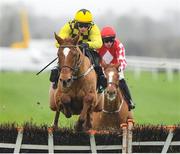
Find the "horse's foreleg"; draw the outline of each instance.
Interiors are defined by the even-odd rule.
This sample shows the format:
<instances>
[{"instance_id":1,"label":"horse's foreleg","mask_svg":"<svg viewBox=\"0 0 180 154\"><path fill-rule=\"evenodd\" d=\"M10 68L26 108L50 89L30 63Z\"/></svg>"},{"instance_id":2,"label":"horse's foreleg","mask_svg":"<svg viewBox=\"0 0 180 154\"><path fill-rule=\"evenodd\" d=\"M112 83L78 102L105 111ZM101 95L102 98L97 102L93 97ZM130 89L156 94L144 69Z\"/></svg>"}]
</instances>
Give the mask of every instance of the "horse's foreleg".
<instances>
[{"instance_id":1,"label":"horse's foreleg","mask_svg":"<svg viewBox=\"0 0 180 154\"><path fill-rule=\"evenodd\" d=\"M66 117L66 118L70 118L72 116L71 103L71 97L67 95L63 95L61 98L61 102L63 102L61 104L63 109L62 110L64 114Z\"/></svg>"},{"instance_id":2,"label":"horse's foreleg","mask_svg":"<svg viewBox=\"0 0 180 154\"><path fill-rule=\"evenodd\" d=\"M58 128L58 121L60 113L60 111L56 111L56 112L53 124L53 128L56 128L54 129Z\"/></svg>"}]
</instances>

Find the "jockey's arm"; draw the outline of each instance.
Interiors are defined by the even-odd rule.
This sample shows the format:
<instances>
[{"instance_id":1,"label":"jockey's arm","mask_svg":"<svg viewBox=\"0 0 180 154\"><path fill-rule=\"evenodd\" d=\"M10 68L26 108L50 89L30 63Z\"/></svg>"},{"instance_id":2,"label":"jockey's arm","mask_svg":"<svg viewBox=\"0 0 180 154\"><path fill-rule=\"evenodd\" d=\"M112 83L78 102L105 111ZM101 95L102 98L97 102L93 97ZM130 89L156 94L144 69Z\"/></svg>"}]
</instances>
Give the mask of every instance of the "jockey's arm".
<instances>
[{"instance_id":1,"label":"jockey's arm","mask_svg":"<svg viewBox=\"0 0 180 154\"><path fill-rule=\"evenodd\" d=\"M70 37L71 31L71 27L70 29L69 23L66 23L60 30L58 34L58 37L59 35L62 39ZM56 47L59 48L60 44L59 46L58 42L56 42Z\"/></svg>"},{"instance_id":2,"label":"jockey's arm","mask_svg":"<svg viewBox=\"0 0 180 154\"><path fill-rule=\"evenodd\" d=\"M120 62L119 71L121 70L124 71L126 67L127 64L125 54L125 49L122 43L121 44L120 42L119 47L116 54L117 54L118 60L119 64Z\"/></svg>"},{"instance_id":3,"label":"jockey's arm","mask_svg":"<svg viewBox=\"0 0 180 154\"><path fill-rule=\"evenodd\" d=\"M102 41L100 32L99 28L95 25L94 25L91 30L89 34L89 39L92 40L87 42L90 48L98 49L101 48L102 44Z\"/></svg>"}]
</instances>

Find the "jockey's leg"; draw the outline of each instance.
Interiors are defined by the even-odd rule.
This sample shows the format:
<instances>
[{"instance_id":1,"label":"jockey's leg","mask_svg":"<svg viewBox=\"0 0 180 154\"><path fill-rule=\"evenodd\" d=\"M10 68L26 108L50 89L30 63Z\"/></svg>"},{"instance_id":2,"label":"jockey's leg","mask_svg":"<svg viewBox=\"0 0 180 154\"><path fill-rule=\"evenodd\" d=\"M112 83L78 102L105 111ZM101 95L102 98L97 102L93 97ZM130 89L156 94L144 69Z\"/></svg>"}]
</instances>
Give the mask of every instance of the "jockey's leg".
<instances>
[{"instance_id":1,"label":"jockey's leg","mask_svg":"<svg viewBox=\"0 0 180 154\"><path fill-rule=\"evenodd\" d=\"M122 70L119 74L120 78L119 83L119 87L123 94L123 95L128 103L129 110L130 110L135 108L135 104L133 103L129 88L128 87L126 81L125 81L123 72Z\"/></svg>"},{"instance_id":2,"label":"jockey's leg","mask_svg":"<svg viewBox=\"0 0 180 154\"><path fill-rule=\"evenodd\" d=\"M52 87L53 89L57 89L57 85L59 76L59 66L56 66L51 70L50 79L49 79L52 83Z\"/></svg>"},{"instance_id":3,"label":"jockey's leg","mask_svg":"<svg viewBox=\"0 0 180 154\"><path fill-rule=\"evenodd\" d=\"M91 49L86 49L85 51L85 55L89 58L91 62L94 66L95 71L97 75L97 83L98 91L99 93L104 92L102 91L106 88L107 84L107 79L105 77L101 67L99 64L100 62L100 58L99 54L95 51Z\"/></svg>"},{"instance_id":4,"label":"jockey's leg","mask_svg":"<svg viewBox=\"0 0 180 154\"><path fill-rule=\"evenodd\" d=\"M57 86L59 75L59 67L57 66L55 67L51 70L50 79L51 82L49 92L49 100L50 98L49 102L50 104L49 103L51 110L56 111L57 109L57 107L55 101L55 92L57 88Z\"/></svg>"},{"instance_id":5,"label":"jockey's leg","mask_svg":"<svg viewBox=\"0 0 180 154\"><path fill-rule=\"evenodd\" d=\"M103 92L107 85L107 79L106 79L102 70L101 66L95 66L94 68L96 72L97 76L97 85L99 89L98 90L99 93L102 93Z\"/></svg>"}]
</instances>

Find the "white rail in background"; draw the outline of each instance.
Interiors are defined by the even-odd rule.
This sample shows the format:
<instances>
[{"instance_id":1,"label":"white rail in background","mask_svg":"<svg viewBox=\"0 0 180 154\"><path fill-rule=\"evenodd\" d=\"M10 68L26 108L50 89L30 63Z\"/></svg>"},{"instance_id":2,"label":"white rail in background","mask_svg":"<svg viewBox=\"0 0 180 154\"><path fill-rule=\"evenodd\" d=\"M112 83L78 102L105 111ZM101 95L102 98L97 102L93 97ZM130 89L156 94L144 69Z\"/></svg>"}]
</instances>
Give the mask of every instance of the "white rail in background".
<instances>
[{"instance_id":1,"label":"white rail in background","mask_svg":"<svg viewBox=\"0 0 180 154\"><path fill-rule=\"evenodd\" d=\"M0 71L38 71L40 70L50 62L57 56L57 50L52 43L51 47L49 44L48 48L42 47L37 48L21 49L0 48ZM167 79L170 81L174 80L173 79L173 73L178 71L180 75L180 59L159 58L146 57L134 56L126 56L127 64L128 62L127 69L135 71L134 72L134 74L137 79L140 75L142 70L143 71L150 71L152 72L152 76L155 80L158 76L157 74L158 72L159 71L163 71L167 73ZM53 66L57 65L57 62L55 62L44 71L50 70Z\"/></svg>"}]
</instances>

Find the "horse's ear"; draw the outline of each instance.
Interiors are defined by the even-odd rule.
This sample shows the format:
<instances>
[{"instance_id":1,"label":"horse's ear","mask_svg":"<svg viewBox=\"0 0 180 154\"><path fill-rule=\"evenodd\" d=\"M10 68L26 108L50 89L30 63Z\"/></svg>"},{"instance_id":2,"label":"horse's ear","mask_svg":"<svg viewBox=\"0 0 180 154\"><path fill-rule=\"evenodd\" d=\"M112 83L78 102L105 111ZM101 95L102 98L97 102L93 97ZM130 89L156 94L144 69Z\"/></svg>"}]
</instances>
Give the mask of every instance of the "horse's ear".
<instances>
[{"instance_id":1,"label":"horse's ear","mask_svg":"<svg viewBox=\"0 0 180 154\"><path fill-rule=\"evenodd\" d=\"M79 40L80 35L78 34L74 39L73 37L73 41L72 39L74 45L77 45Z\"/></svg>"},{"instance_id":2,"label":"horse's ear","mask_svg":"<svg viewBox=\"0 0 180 154\"><path fill-rule=\"evenodd\" d=\"M115 64L115 66L118 70L121 65L121 63L117 63L119 64Z\"/></svg>"},{"instance_id":3,"label":"horse's ear","mask_svg":"<svg viewBox=\"0 0 180 154\"><path fill-rule=\"evenodd\" d=\"M62 38L60 37L54 32L55 38L59 44L62 44L64 42Z\"/></svg>"}]
</instances>

